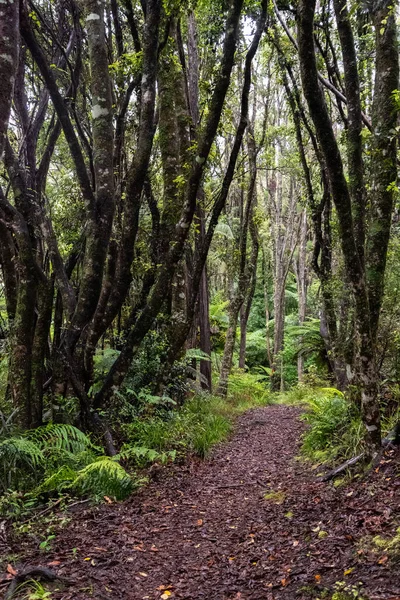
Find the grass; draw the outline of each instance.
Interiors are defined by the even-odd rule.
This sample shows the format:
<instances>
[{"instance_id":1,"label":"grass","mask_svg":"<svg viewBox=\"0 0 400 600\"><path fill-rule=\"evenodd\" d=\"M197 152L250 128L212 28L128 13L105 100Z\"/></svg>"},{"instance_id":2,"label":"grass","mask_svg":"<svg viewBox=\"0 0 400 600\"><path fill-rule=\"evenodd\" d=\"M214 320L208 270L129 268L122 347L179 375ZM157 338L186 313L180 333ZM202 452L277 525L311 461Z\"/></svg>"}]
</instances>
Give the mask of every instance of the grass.
<instances>
[{"instance_id":1,"label":"grass","mask_svg":"<svg viewBox=\"0 0 400 600\"><path fill-rule=\"evenodd\" d=\"M181 456L187 453L193 453L203 458L207 456L214 445L226 439L232 430L233 424L236 417L250 409L271 403L271 396L264 385L258 381L257 377L247 373L235 372L229 380L229 391L227 399L207 394L200 394L187 401L181 409L166 414L137 420L124 426L124 432L129 444L151 448L160 452L175 450Z\"/></svg>"}]
</instances>

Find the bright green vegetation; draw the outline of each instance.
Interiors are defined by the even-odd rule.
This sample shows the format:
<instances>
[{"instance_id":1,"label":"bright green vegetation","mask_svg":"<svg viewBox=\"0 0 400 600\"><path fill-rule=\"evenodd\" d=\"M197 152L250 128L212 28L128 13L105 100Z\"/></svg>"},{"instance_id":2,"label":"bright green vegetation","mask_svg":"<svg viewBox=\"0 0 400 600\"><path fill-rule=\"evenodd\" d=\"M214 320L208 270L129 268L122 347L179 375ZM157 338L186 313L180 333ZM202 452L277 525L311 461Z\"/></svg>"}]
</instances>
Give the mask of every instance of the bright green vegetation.
<instances>
[{"instance_id":1,"label":"bright green vegetation","mask_svg":"<svg viewBox=\"0 0 400 600\"><path fill-rule=\"evenodd\" d=\"M279 400L284 403L299 405L305 408L301 418L307 425L307 429L302 438L301 455L316 463L332 463L339 460L345 460L360 453L364 448L364 428L360 412L355 403L338 390L330 387L310 387L302 385L297 385L287 392L279 395ZM396 410L389 417L382 412L382 429L384 435L391 431L400 417ZM394 395L398 393L396 387L390 391Z\"/></svg>"},{"instance_id":2,"label":"bright green vegetation","mask_svg":"<svg viewBox=\"0 0 400 600\"><path fill-rule=\"evenodd\" d=\"M3 497L0 503L0 513L18 518L34 509L40 502L64 495L101 499L105 496L121 500L147 481L144 469L154 463L163 464L176 460L183 460L189 453L205 458L214 445L227 438L232 429L235 417L247 410L257 406L265 406L272 398L258 378L249 374L236 373L231 376L231 391L227 399L205 394L197 394L180 408L166 409L164 404L160 406L149 403L148 409L131 421L121 425L121 434L123 442L119 453L113 457L105 456L102 448L94 444L90 437L72 425L64 424L51 424L20 434L5 436L0 442L0 484Z\"/></svg>"},{"instance_id":3,"label":"bright green vegetation","mask_svg":"<svg viewBox=\"0 0 400 600\"><path fill-rule=\"evenodd\" d=\"M46 590L40 582L35 580L28 580L22 584L17 588L19 594L23 593L23 596L18 596L24 600L51 600L52 594L50 591Z\"/></svg>"}]
</instances>

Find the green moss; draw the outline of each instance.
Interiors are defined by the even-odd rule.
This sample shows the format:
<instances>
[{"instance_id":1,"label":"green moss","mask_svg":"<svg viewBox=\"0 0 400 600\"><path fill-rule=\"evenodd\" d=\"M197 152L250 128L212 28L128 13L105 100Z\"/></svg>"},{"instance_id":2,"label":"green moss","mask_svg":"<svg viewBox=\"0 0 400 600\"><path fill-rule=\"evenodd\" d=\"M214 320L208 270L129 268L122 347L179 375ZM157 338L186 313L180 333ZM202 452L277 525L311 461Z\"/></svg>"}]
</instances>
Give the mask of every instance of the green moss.
<instances>
[{"instance_id":1,"label":"green moss","mask_svg":"<svg viewBox=\"0 0 400 600\"><path fill-rule=\"evenodd\" d=\"M276 504L282 504L284 501L286 497L285 493L282 491L276 491L270 490L272 491L268 491L263 495L264 499L272 502Z\"/></svg>"},{"instance_id":2,"label":"green moss","mask_svg":"<svg viewBox=\"0 0 400 600\"><path fill-rule=\"evenodd\" d=\"M381 551L387 554L391 557L395 557L400 558L400 527L396 530L396 534L392 537L386 538L379 536L373 537L373 543L376 548Z\"/></svg>"}]
</instances>

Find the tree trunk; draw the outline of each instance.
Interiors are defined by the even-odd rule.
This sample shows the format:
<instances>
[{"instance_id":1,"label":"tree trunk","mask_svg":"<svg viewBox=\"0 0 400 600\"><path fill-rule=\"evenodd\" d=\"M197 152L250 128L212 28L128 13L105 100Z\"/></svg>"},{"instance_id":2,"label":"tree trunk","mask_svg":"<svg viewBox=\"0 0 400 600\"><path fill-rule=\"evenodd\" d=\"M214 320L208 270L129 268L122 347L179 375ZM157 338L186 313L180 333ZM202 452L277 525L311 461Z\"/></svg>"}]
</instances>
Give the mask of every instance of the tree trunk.
<instances>
[{"instance_id":1,"label":"tree trunk","mask_svg":"<svg viewBox=\"0 0 400 600\"><path fill-rule=\"evenodd\" d=\"M351 283L356 309L356 319L360 345L359 351L360 379L362 390L362 413L367 432L366 440L371 454L375 453L381 442L381 433L377 383L378 379L375 361L375 349L369 315L369 307L367 285L362 261L359 254L353 225L351 197L344 173L343 164L323 94L319 86L314 43L314 24L315 0L300 0L298 12L298 40L302 83L305 97L314 123L326 166L332 195L338 216L340 237L348 278Z\"/></svg>"},{"instance_id":2,"label":"tree trunk","mask_svg":"<svg viewBox=\"0 0 400 600\"><path fill-rule=\"evenodd\" d=\"M0 79L2 83L0 87L0 160L2 159L5 146L6 137L13 96L15 79L18 65L19 41L19 3L15 1L4 1L1 6L0 33Z\"/></svg>"},{"instance_id":3,"label":"tree trunk","mask_svg":"<svg viewBox=\"0 0 400 600\"><path fill-rule=\"evenodd\" d=\"M303 210L301 218L300 232L298 250L298 254L294 261L294 266L296 277L296 281L298 296L298 317L300 327L304 324L306 316L307 306L308 275L307 270L307 238L308 234L307 215L306 210ZM297 361L298 379L299 383L303 381L304 369L304 357L301 350L299 351Z\"/></svg>"}]
</instances>

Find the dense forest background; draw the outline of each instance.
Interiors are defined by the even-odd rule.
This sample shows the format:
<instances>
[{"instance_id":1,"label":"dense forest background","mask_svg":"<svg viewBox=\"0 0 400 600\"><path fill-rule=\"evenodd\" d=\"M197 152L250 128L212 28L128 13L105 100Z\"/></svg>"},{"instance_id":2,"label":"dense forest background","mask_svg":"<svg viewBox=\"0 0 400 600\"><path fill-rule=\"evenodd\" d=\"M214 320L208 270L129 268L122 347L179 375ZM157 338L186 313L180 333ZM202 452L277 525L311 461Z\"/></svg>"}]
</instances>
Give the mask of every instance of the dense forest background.
<instances>
[{"instance_id":1,"label":"dense forest background","mask_svg":"<svg viewBox=\"0 0 400 600\"><path fill-rule=\"evenodd\" d=\"M5 468L2 490L18 488L28 468L30 486L38 486L39 471L47 490L90 485L90 477L112 472L121 487L132 484L120 461L168 460L187 440L187 433L196 418L196 447L201 454L226 425L220 414L208 413L206 407L224 397L271 402L277 392L316 397L314 408L338 446L347 434L345 457L361 449L366 457L375 456L387 431L396 426L400 395L399 199L397 183L400 98L396 2L383 0L261 0L200 0L196 1L126 0L30 0L0 3L0 294L0 456ZM175 428L178 439L173 450L165 440ZM314 440L316 451L325 448Z\"/></svg>"}]
</instances>

